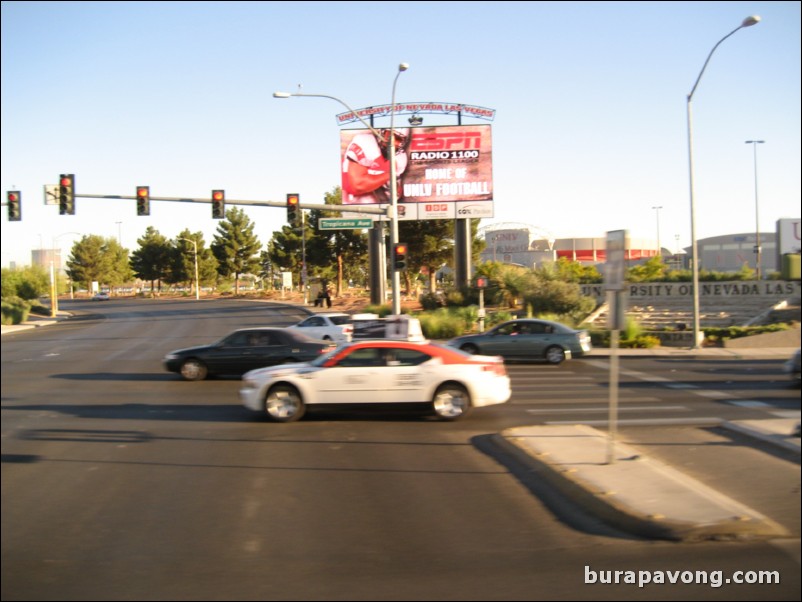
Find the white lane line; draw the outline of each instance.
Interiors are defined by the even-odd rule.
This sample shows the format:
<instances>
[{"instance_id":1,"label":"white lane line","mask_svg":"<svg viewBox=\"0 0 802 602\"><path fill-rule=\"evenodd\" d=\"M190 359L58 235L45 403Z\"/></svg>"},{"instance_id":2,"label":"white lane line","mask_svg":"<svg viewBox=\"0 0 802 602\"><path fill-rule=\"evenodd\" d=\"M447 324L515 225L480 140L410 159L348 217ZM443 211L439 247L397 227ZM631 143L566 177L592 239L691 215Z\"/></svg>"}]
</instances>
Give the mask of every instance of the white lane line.
<instances>
[{"instance_id":1,"label":"white lane line","mask_svg":"<svg viewBox=\"0 0 802 602\"><path fill-rule=\"evenodd\" d=\"M549 408L533 409L525 410L529 413L537 414L554 413L588 412L590 413L594 412L601 413L610 411L605 407L586 407L584 408ZM626 406L617 408L620 412L635 411L691 411L686 406L676 405L669 405L665 406Z\"/></svg>"}]
</instances>

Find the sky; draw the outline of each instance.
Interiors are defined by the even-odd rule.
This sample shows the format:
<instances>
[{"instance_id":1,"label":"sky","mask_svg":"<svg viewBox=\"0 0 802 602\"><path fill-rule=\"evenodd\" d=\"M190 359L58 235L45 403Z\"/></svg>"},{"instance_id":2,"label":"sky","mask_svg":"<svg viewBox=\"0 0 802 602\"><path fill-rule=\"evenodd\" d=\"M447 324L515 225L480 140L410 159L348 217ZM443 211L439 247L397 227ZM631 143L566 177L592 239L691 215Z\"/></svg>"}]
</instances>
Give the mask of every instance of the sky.
<instances>
[{"instance_id":1,"label":"sky","mask_svg":"<svg viewBox=\"0 0 802 602\"><path fill-rule=\"evenodd\" d=\"M354 108L388 104L400 62L410 66L397 80L396 102L458 102L492 109L494 216L479 225L525 224L548 238L604 237L609 230L627 230L632 238L659 240L672 252L691 244L687 98L712 48L751 15L761 16L758 25L740 30L717 47L692 98L696 238L774 230L777 219L800 216L800 2L28 2L2 1L2 191L22 191L22 222L10 222L2 209L2 266L31 264L31 249L60 248L66 253L85 234L115 237L131 251L150 225L170 239L185 229L202 232L208 247L218 227L208 204L152 201L150 217L137 217L134 200L77 198L75 216L59 216L58 207L44 205L44 185L56 183L60 173L75 173L77 194L134 195L137 185L149 185L152 196L209 198L212 189L225 189L227 198L283 202L287 193L299 193L302 203L318 203L340 183L338 103L324 98L272 98L275 91L315 93L338 97ZM263 245L287 222L284 208L244 207ZM453 115L425 115L425 125L456 125ZM463 117L463 124L489 122Z\"/></svg>"}]
</instances>

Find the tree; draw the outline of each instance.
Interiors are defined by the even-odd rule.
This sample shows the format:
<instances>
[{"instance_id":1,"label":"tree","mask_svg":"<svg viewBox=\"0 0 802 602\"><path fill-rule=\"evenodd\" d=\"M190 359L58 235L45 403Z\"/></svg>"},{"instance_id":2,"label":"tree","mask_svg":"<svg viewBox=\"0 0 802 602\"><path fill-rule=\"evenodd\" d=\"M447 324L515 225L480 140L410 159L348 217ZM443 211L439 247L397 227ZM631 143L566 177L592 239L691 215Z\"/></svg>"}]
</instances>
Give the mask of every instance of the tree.
<instances>
[{"instance_id":1,"label":"tree","mask_svg":"<svg viewBox=\"0 0 802 602\"><path fill-rule=\"evenodd\" d=\"M335 294L339 296L342 291L344 278L356 269L365 266L367 262L367 243L366 236L359 230L338 230L322 231L317 229L308 241L307 248L308 263L320 268L324 276L327 267L333 272L336 266L336 289ZM321 210L311 210L309 222L315 229L320 219L330 217L340 217L340 212L328 212ZM342 190L338 185L330 192L325 194L324 201L326 205L342 205Z\"/></svg>"},{"instance_id":2,"label":"tree","mask_svg":"<svg viewBox=\"0 0 802 602\"><path fill-rule=\"evenodd\" d=\"M67 273L73 282L81 284L89 290L94 281L108 285L116 285L121 284L131 277L128 265L127 251L121 247L115 238L106 238L96 235L86 235L72 246L71 254L66 263L67 267Z\"/></svg>"},{"instance_id":3,"label":"tree","mask_svg":"<svg viewBox=\"0 0 802 602\"><path fill-rule=\"evenodd\" d=\"M547 262L537 268L536 273L542 278L582 284L599 283L603 281L602 276L595 265L584 265L580 262L570 260L564 257L559 257L556 262Z\"/></svg>"},{"instance_id":4,"label":"tree","mask_svg":"<svg viewBox=\"0 0 802 602\"><path fill-rule=\"evenodd\" d=\"M634 282L663 281L668 270L662 256L658 255L648 259L647 261L640 265L633 266L627 270L627 281Z\"/></svg>"},{"instance_id":5,"label":"tree","mask_svg":"<svg viewBox=\"0 0 802 602\"><path fill-rule=\"evenodd\" d=\"M270 263L282 271L287 271L300 276L303 263L302 242L302 236L300 232L288 225L284 225L280 231L275 231L268 247L267 255ZM311 235L311 231L307 223L307 234ZM262 263L264 266L264 259Z\"/></svg>"},{"instance_id":6,"label":"tree","mask_svg":"<svg viewBox=\"0 0 802 602\"><path fill-rule=\"evenodd\" d=\"M129 282L135 277L129 259L128 250L122 247L117 239L113 238L109 238L106 243L105 252L108 256L109 270L105 280L109 286L119 286Z\"/></svg>"},{"instance_id":7,"label":"tree","mask_svg":"<svg viewBox=\"0 0 802 602\"><path fill-rule=\"evenodd\" d=\"M159 280L159 291L162 279L169 278L173 254L170 242L153 227L149 225L143 237L138 239L139 248L132 253L131 266L136 276L140 279L150 281L152 291L155 282Z\"/></svg>"},{"instance_id":8,"label":"tree","mask_svg":"<svg viewBox=\"0 0 802 602\"><path fill-rule=\"evenodd\" d=\"M171 267L170 281L176 283L190 283L196 287L206 284L214 284L216 280L218 263L211 250L204 247L205 245L202 232L190 233L189 229L184 229L176 238L173 244L174 250ZM195 282L195 255L197 247L198 282ZM194 245L189 241L195 241Z\"/></svg>"},{"instance_id":9,"label":"tree","mask_svg":"<svg viewBox=\"0 0 802 602\"><path fill-rule=\"evenodd\" d=\"M239 277L243 274L258 274L260 266L258 256L261 246L258 238L254 233L254 225L243 210L234 207L226 212L226 218L218 225L217 232L211 245L211 249L218 262L218 273L225 277L234 276L235 284L235 294L239 294Z\"/></svg>"},{"instance_id":10,"label":"tree","mask_svg":"<svg viewBox=\"0 0 802 602\"><path fill-rule=\"evenodd\" d=\"M428 272L430 293L437 291L436 274L439 269L453 259L454 246L453 239L453 220L412 220L399 222L399 241L408 244L408 258L409 270L404 274L406 294L411 292L411 273L424 270Z\"/></svg>"}]
</instances>

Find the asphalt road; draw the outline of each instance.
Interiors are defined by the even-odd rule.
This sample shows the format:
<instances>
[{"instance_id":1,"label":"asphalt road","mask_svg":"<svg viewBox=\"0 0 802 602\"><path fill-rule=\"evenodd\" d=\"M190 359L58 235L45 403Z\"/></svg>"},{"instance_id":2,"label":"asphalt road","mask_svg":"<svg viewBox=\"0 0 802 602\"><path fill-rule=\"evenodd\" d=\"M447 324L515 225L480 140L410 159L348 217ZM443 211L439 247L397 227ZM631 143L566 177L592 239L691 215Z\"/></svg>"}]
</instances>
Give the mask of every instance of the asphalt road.
<instances>
[{"instance_id":1,"label":"asphalt road","mask_svg":"<svg viewBox=\"0 0 802 602\"><path fill-rule=\"evenodd\" d=\"M509 467L489 436L507 427L563 421L604 422L609 388L605 362L578 359L558 367L527 364L509 366L514 393L511 403L475 412L467 421L444 424L405 410L367 414L337 411L315 412L299 423L283 426L260 421L238 405L236 378L187 383L161 369L161 357L171 349L210 342L243 325L287 325L301 318L301 309L241 301L112 301L107 303L61 302L77 316L66 323L2 338L2 600L237 600L241 599L412 600L650 600L687 598L705 600L800 599L800 468L794 459L706 424L705 418L749 418L799 410L799 391L788 387L778 361L645 359L623 361L620 392L622 436L776 520L794 533L793 539L687 544L638 540L588 518L528 475ZM716 577L732 578L739 570L748 579L780 577L780 584L716 584ZM624 583L630 571L635 579L666 580L665 584ZM605 582L620 570L618 585Z\"/></svg>"}]
</instances>

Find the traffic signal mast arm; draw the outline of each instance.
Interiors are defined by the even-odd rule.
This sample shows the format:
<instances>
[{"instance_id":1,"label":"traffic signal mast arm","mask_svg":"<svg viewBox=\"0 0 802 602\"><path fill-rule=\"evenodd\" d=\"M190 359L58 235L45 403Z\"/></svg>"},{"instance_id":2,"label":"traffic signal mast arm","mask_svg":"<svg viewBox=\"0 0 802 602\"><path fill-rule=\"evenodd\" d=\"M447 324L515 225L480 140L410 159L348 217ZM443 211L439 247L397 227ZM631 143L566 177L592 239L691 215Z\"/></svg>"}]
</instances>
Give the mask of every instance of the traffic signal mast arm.
<instances>
[{"instance_id":1,"label":"traffic signal mast arm","mask_svg":"<svg viewBox=\"0 0 802 602\"><path fill-rule=\"evenodd\" d=\"M335 212L355 212L379 215L387 215L388 211L384 208L361 205L356 210L354 206L346 205L334 205L315 203L299 203L298 208L303 209L314 209ZM286 201L273 201L247 200L241 199L237 200L226 198L226 205L264 206L286 208ZM150 195L150 201L164 201L211 204L211 198L174 197L163 197ZM73 197L80 198L111 199L134 200L138 198L134 195L103 195L76 193Z\"/></svg>"}]
</instances>

